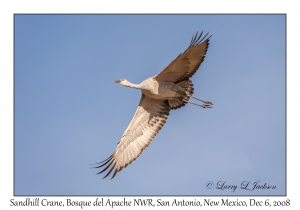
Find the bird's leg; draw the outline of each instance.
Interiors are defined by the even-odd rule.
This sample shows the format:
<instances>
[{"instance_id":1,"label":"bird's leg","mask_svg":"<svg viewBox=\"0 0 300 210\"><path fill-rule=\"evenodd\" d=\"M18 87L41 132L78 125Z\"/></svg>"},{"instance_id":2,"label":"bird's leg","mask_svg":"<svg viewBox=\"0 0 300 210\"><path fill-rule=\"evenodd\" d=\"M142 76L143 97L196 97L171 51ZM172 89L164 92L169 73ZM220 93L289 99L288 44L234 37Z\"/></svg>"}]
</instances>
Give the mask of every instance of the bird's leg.
<instances>
[{"instance_id":1,"label":"bird's leg","mask_svg":"<svg viewBox=\"0 0 300 210\"><path fill-rule=\"evenodd\" d=\"M212 108L212 106L208 104L198 104L190 102L184 99L183 100L184 102L189 103L194 105L199 106L203 108Z\"/></svg>"},{"instance_id":2,"label":"bird's leg","mask_svg":"<svg viewBox=\"0 0 300 210\"><path fill-rule=\"evenodd\" d=\"M169 97L168 100L181 100L187 103L193 104L194 105L199 106L203 108L212 108L213 103L212 105L212 103L208 101L204 101L200 99L196 98L192 96L189 96L196 99L204 103L205 104L198 104L191 102L190 102L182 97Z\"/></svg>"},{"instance_id":3,"label":"bird's leg","mask_svg":"<svg viewBox=\"0 0 300 210\"><path fill-rule=\"evenodd\" d=\"M190 96L190 97L202 102L206 104L214 105L213 104L212 102L202 100L192 96Z\"/></svg>"}]
</instances>

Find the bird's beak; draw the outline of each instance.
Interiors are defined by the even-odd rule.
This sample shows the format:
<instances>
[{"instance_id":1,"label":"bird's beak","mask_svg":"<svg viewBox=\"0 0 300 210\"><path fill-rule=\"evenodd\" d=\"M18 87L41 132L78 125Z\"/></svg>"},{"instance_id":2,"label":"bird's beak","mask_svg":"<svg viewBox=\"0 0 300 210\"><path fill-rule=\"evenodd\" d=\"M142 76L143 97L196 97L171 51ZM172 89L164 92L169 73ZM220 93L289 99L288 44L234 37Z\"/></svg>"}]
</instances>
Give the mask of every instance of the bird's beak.
<instances>
[{"instance_id":1,"label":"bird's beak","mask_svg":"<svg viewBox=\"0 0 300 210\"><path fill-rule=\"evenodd\" d=\"M120 80L116 80L116 81L113 82L115 83L120 83Z\"/></svg>"}]
</instances>

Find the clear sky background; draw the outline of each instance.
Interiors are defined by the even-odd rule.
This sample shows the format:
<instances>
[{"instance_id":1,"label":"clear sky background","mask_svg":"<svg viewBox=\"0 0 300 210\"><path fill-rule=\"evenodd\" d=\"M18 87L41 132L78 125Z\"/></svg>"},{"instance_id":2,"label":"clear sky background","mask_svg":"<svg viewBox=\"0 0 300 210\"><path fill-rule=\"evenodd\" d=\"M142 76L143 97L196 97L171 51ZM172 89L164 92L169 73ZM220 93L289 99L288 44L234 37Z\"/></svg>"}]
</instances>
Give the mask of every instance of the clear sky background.
<instances>
[{"instance_id":1,"label":"clear sky background","mask_svg":"<svg viewBox=\"0 0 300 210\"><path fill-rule=\"evenodd\" d=\"M14 191L15 195L284 195L286 191L286 130L285 126L286 94L286 17L282 15L14 15ZM116 85L114 81L123 77L133 83L139 83L145 79L156 74L188 47L193 34L201 30L212 34L206 58L197 72L192 78L195 96L213 102L214 109L205 109L190 105L171 112L167 123L140 157L124 169L111 181L110 177L102 180L103 175L94 175L100 170L91 168L93 163L99 162L109 157L116 147L119 140L132 118L140 99L141 91ZM261 185L277 186L272 190L247 190L239 189L243 181L249 181L251 186L257 181ZM215 189L219 181L226 182L225 185L238 185L236 191ZM214 183L214 189L207 189L205 184L210 181Z\"/></svg>"}]
</instances>

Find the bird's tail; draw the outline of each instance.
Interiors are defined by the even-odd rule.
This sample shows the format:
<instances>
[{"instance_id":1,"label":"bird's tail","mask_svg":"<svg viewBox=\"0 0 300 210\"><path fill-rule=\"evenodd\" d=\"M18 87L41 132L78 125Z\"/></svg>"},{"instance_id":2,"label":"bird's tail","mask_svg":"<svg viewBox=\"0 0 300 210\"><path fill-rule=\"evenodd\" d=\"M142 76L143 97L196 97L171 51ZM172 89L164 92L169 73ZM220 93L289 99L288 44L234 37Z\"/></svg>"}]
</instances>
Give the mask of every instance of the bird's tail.
<instances>
[{"instance_id":1,"label":"bird's tail","mask_svg":"<svg viewBox=\"0 0 300 210\"><path fill-rule=\"evenodd\" d=\"M178 85L184 89L187 93L187 94L183 99L185 100L179 99L170 99L168 100L170 108L172 109L176 109L186 105L184 104L188 103L185 101L189 101L190 97L192 96L194 91L193 84L191 80L185 80L178 83L176 84Z\"/></svg>"}]
</instances>

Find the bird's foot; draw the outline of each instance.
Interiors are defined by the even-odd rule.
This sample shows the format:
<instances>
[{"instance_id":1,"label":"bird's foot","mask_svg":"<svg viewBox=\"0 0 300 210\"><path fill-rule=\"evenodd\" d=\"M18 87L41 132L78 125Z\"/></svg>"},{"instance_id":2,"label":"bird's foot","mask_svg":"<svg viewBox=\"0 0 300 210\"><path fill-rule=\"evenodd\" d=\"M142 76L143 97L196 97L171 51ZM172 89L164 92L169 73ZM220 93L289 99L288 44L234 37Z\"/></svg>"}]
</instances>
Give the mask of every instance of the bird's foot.
<instances>
[{"instance_id":1,"label":"bird's foot","mask_svg":"<svg viewBox=\"0 0 300 210\"><path fill-rule=\"evenodd\" d=\"M200 106L203 108L213 108L213 106L209 104L205 104L207 103L203 104ZM209 103L213 104L210 102L209 102Z\"/></svg>"},{"instance_id":2,"label":"bird's foot","mask_svg":"<svg viewBox=\"0 0 300 210\"><path fill-rule=\"evenodd\" d=\"M208 104L213 105L213 103L209 101L203 101L205 104L210 105Z\"/></svg>"}]
</instances>

